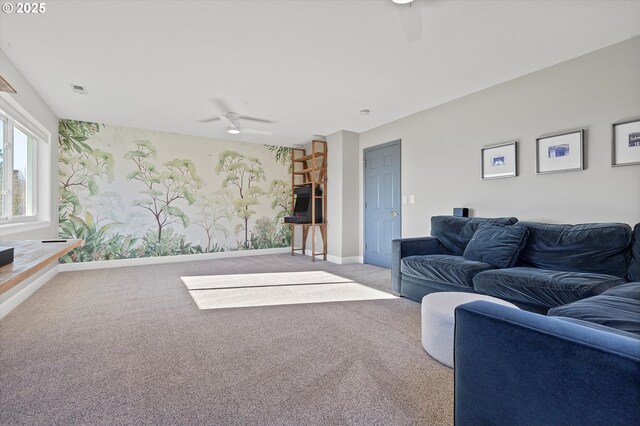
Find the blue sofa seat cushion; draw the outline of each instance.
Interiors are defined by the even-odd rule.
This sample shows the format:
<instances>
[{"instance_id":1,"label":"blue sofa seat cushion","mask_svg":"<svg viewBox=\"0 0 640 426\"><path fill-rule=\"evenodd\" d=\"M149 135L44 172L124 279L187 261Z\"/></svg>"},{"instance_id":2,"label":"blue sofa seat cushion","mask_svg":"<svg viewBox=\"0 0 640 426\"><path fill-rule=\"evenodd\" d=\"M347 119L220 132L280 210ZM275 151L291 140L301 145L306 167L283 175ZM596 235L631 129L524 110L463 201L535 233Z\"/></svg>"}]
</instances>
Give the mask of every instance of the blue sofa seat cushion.
<instances>
[{"instance_id":1,"label":"blue sofa seat cushion","mask_svg":"<svg viewBox=\"0 0 640 426\"><path fill-rule=\"evenodd\" d=\"M567 305L555 307L548 312L548 316L554 316L571 318L598 324L620 330L640 336L640 282L634 282L615 287L597 296L577 301Z\"/></svg>"},{"instance_id":2,"label":"blue sofa seat cushion","mask_svg":"<svg viewBox=\"0 0 640 426\"><path fill-rule=\"evenodd\" d=\"M466 259L485 262L490 264L497 268L508 268L514 266L521 251L525 245L528 234L528 230L524 227L505 226L496 224L481 224L476 231L467 246L463 254Z\"/></svg>"},{"instance_id":3,"label":"blue sofa seat cushion","mask_svg":"<svg viewBox=\"0 0 640 426\"><path fill-rule=\"evenodd\" d=\"M635 300L640 301L640 282L632 282L626 284L620 285L609 289L602 294L606 294L605 295L622 297Z\"/></svg>"},{"instance_id":4,"label":"blue sofa seat cushion","mask_svg":"<svg viewBox=\"0 0 640 426\"><path fill-rule=\"evenodd\" d=\"M448 254L462 256L465 249L479 225L486 223L490 223L506 225L512 225L517 222L517 218L513 217L493 218L477 218L446 216L433 216L431 219L431 235L437 238Z\"/></svg>"},{"instance_id":5,"label":"blue sofa seat cushion","mask_svg":"<svg viewBox=\"0 0 640 426\"><path fill-rule=\"evenodd\" d=\"M571 225L550 224L529 222L519 222L513 226L526 227L530 232L525 246L516 265L561 271L589 272L599 274L613 275L624 278L627 272L629 247L632 235L632 231L629 225L620 223L602 223Z\"/></svg>"},{"instance_id":6,"label":"blue sofa seat cushion","mask_svg":"<svg viewBox=\"0 0 640 426\"><path fill-rule=\"evenodd\" d=\"M624 279L614 276L602 274L558 271L524 267L515 267L513 268L485 271L476 275L473 280L473 287L477 292L506 300L548 309L553 307L567 304L578 300L597 295L612 287L625 283Z\"/></svg>"},{"instance_id":7,"label":"blue sofa seat cushion","mask_svg":"<svg viewBox=\"0 0 640 426\"><path fill-rule=\"evenodd\" d=\"M424 256L410 256L401 260L401 273L414 278L423 279L439 283L469 288L473 288L473 277L480 272L493 269L493 266L487 263L469 260L466 259L461 256L443 255L428 255Z\"/></svg>"}]
</instances>

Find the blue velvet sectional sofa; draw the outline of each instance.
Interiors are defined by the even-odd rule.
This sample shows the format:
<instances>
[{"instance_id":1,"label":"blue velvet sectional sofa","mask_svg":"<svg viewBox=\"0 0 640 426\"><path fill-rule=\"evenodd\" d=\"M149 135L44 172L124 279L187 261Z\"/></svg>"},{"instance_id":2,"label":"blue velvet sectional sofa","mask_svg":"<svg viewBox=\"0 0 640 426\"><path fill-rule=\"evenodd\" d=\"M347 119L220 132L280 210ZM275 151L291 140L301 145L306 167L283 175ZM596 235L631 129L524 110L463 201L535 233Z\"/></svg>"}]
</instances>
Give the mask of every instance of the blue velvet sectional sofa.
<instances>
[{"instance_id":1,"label":"blue velvet sectional sofa","mask_svg":"<svg viewBox=\"0 0 640 426\"><path fill-rule=\"evenodd\" d=\"M396 239L392 244L392 290L395 294L419 301L428 293L443 291L472 292L493 296L509 301L526 310L545 313L550 309L600 294L609 289L627 282L630 269L637 266L630 264L632 231L628 224L612 223L562 225L527 222L518 222L516 218L470 218L446 216L434 216L431 220L432 237Z\"/></svg>"},{"instance_id":2,"label":"blue velvet sectional sofa","mask_svg":"<svg viewBox=\"0 0 640 426\"><path fill-rule=\"evenodd\" d=\"M516 221L515 217L494 219L434 217L432 221L432 237L395 240L393 244L392 286L395 293L418 300L425 294L437 291L463 291L487 294L510 301L524 309L520 310L482 301L459 305L455 313L454 362L454 417L456 426L495 425L562 425L640 425L640 223L633 230L626 224L555 225Z\"/></svg>"}]
</instances>

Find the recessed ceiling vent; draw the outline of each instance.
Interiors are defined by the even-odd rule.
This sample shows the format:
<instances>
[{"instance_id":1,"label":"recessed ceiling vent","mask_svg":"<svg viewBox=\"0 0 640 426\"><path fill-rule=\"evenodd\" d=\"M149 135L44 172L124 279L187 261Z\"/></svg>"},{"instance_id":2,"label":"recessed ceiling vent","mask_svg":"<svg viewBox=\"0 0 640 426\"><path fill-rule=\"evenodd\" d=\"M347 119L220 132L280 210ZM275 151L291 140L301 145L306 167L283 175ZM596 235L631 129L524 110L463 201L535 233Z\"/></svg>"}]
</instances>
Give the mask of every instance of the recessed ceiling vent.
<instances>
[{"instance_id":1,"label":"recessed ceiling vent","mask_svg":"<svg viewBox=\"0 0 640 426\"><path fill-rule=\"evenodd\" d=\"M87 94L87 91L85 86L71 83L71 87L74 93L81 94Z\"/></svg>"}]
</instances>

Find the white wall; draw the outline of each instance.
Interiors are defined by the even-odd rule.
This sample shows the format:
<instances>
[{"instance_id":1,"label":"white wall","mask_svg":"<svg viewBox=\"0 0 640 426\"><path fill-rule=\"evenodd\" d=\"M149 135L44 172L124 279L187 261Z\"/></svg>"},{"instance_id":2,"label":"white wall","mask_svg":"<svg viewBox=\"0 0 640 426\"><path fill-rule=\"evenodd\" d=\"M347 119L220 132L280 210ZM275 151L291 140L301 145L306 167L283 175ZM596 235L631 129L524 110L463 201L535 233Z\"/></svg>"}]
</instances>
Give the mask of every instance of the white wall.
<instances>
[{"instance_id":1,"label":"white wall","mask_svg":"<svg viewBox=\"0 0 640 426\"><path fill-rule=\"evenodd\" d=\"M51 134L50 141L39 154L44 153L38 157L38 184L41 188L47 186L49 191L40 192L38 201L39 211L45 206L48 214L42 219L49 220L49 225L34 230L15 232L5 227L0 229L0 240L35 239L57 237L58 224L57 189L58 161L57 156L58 136L58 119L48 106L0 48L0 73L16 90L17 94L2 94L5 99L9 97L27 112Z\"/></svg>"},{"instance_id":2,"label":"white wall","mask_svg":"<svg viewBox=\"0 0 640 426\"><path fill-rule=\"evenodd\" d=\"M402 205L403 237L429 234L429 219L432 215L451 214L452 207L470 207L474 216L515 216L520 219L559 223L608 222L617 221L632 224L640 221L640 165L611 168L611 123L640 116L640 36L626 41L484 90L362 133L359 139L359 176L362 177L362 149L398 139L402 140L402 195L415 195L415 204ZM580 128L586 129L586 170L582 171L543 175L535 175L535 140L542 135ZM519 177L482 181L481 176L481 147L513 140L519 140ZM362 182L360 178L359 189L359 241L362 254Z\"/></svg>"}]
</instances>

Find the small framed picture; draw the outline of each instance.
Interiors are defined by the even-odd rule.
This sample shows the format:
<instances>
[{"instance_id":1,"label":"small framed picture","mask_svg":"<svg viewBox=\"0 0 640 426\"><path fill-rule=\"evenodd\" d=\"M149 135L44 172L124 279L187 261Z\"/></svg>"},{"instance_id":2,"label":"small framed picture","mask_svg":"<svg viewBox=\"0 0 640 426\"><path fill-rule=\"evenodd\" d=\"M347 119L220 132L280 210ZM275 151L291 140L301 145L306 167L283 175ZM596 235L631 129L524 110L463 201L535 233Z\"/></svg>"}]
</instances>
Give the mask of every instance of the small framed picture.
<instances>
[{"instance_id":1,"label":"small framed picture","mask_svg":"<svg viewBox=\"0 0 640 426\"><path fill-rule=\"evenodd\" d=\"M612 166L617 166L636 165L640 164L640 119L612 124Z\"/></svg>"},{"instance_id":2,"label":"small framed picture","mask_svg":"<svg viewBox=\"0 0 640 426\"><path fill-rule=\"evenodd\" d=\"M486 147L481 150L482 164L482 179L488 179L512 177L517 176L517 141L510 142Z\"/></svg>"},{"instance_id":3,"label":"small framed picture","mask_svg":"<svg viewBox=\"0 0 640 426\"><path fill-rule=\"evenodd\" d=\"M562 172L584 170L583 157L584 129L543 137L536 139L536 173L541 174Z\"/></svg>"}]
</instances>

